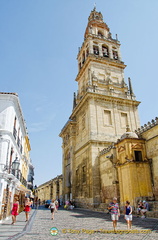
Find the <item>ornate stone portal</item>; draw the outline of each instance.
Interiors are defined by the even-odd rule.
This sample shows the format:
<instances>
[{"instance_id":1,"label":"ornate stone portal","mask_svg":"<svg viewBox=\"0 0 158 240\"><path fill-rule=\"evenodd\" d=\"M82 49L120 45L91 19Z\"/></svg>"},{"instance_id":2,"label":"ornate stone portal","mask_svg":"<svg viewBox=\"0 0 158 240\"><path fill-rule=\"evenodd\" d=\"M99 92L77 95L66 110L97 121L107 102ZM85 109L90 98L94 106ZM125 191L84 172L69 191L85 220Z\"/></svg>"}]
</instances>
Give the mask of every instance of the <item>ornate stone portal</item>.
<instances>
[{"instance_id":1,"label":"ornate stone portal","mask_svg":"<svg viewBox=\"0 0 158 240\"><path fill-rule=\"evenodd\" d=\"M114 195L120 197L120 189L125 187L119 183L120 175L124 171L122 166L117 164L118 155L125 151L125 146L118 143L115 147L114 144L126 131L127 125L133 132L140 127L139 119L137 110L139 103L136 99L132 87L130 78L128 87L124 80L124 70L126 66L121 59L120 48L120 42L116 39L112 39L109 27L104 23L102 14L94 8L89 17L87 26L84 37L84 41L80 49L77 57L78 61L78 73L76 80L78 83L78 93L74 94L73 109L71 116L61 131L60 136L63 140L62 146L63 152L63 194L65 199L74 199L79 206L90 207L94 207L98 205L102 202L108 202ZM106 149L110 149L111 154L106 155ZM115 152L117 146L120 152ZM134 144L138 144L134 140Z\"/></svg>"}]
</instances>

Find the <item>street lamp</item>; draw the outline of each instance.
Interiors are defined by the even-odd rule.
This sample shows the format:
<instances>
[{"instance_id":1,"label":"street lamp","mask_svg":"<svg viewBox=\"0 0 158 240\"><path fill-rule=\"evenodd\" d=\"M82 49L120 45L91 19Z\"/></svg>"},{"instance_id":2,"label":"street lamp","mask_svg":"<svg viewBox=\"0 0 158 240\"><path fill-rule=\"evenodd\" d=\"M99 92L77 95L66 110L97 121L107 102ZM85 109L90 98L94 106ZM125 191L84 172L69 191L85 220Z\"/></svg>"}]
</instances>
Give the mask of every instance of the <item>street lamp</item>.
<instances>
[{"instance_id":1,"label":"street lamp","mask_svg":"<svg viewBox=\"0 0 158 240\"><path fill-rule=\"evenodd\" d=\"M19 162L18 157L16 157L16 158L12 163L12 170L18 170L20 165L20 160Z\"/></svg>"},{"instance_id":2,"label":"street lamp","mask_svg":"<svg viewBox=\"0 0 158 240\"><path fill-rule=\"evenodd\" d=\"M19 173L18 169L19 171L20 161L18 159L17 155L15 159L12 163L12 167L11 165L12 173L15 177L19 179Z\"/></svg>"}]
</instances>

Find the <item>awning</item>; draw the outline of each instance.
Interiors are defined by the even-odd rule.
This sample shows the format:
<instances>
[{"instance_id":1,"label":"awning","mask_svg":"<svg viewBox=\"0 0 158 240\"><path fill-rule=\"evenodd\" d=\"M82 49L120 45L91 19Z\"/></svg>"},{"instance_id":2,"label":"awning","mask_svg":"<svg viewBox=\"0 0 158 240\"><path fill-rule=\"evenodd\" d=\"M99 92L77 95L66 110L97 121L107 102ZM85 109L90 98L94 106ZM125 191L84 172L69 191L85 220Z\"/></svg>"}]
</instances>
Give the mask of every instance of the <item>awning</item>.
<instances>
[{"instance_id":1,"label":"awning","mask_svg":"<svg viewBox=\"0 0 158 240\"><path fill-rule=\"evenodd\" d=\"M28 193L32 192L23 185L21 184L17 186L17 189L26 193Z\"/></svg>"}]
</instances>

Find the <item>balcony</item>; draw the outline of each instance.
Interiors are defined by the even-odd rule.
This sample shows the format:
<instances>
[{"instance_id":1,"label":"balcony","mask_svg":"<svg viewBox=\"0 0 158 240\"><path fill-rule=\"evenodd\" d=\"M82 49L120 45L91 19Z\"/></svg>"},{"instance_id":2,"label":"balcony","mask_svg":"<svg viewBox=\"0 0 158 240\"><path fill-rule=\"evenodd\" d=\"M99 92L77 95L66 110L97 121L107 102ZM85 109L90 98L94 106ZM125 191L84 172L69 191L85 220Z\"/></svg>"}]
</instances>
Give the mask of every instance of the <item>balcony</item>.
<instances>
[{"instance_id":1,"label":"balcony","mask_svg":"<svg viewBox=\"0 0 158 240\"><path fill-rule=\"evenodd\" d=\"M27 181L26 180L22 175L20 180L22 184L26 187L27 187Z\"/></svg>"},{"instance_id":2,"label":"balcony","mask_svg":"<svg viewBox=\"0 0 158 240\"><path fill-rule=\"evenodd\" d=\"M19 180L20 180L21 172L22 171L18 170L12 169L12 174Z\"/></svg>"},{"instance_id":3,"label":"balcony","mask_svg":"<svg viewBox=\"0 0 158 240\"><path fill-rule=\"evenodd\" d=\"M22 174L20 170L16 170L12 169L12 174L26 187L27 187L27 183L26 179L22 176Z\"/></svg>"}]
</instances>

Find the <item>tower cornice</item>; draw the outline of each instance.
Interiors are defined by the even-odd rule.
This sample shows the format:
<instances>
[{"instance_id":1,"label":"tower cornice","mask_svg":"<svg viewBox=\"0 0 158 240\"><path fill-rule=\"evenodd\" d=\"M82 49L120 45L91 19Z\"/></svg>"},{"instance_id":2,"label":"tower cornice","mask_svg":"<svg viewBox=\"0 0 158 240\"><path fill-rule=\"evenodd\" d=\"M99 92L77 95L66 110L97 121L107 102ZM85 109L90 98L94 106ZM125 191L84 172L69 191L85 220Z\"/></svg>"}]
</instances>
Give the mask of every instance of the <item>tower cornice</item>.
<instances>
[{"instance_id":1,"label":"tower cornice","mask_svg":"<svg viewBox=\"0 0 158 240\"><path fill-rule=\"evenodd\" d=\"M135 100L122 98L100 94L95 92L89 92L85 93L85 94L80 101L73 110L72 115L71 113L70 119L74 119L75 116L80 109L84 106L86 101L88 101L88 100L93 98L93 99L98 101L101 100L105 102L111 102L116 103L120 105L130 105L138 107L137 106L142 102Z\"/></svg>"}]
</instances>

